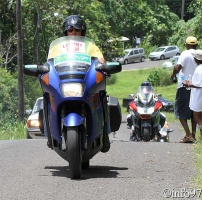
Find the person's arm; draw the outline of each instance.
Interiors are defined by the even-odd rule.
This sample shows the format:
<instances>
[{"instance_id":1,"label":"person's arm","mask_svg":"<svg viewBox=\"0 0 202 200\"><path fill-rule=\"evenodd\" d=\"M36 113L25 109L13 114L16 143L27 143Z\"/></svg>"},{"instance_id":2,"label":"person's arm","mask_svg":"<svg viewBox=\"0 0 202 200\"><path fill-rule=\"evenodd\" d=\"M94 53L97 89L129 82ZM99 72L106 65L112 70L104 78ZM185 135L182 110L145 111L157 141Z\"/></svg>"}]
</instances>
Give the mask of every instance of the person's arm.
<instances>
[{"instance_id":1,"label":"person's arm","mask_svg":"<svg viewBox=\"0 0 202 200\"><path fill-rule=\"evenodd\" d=\"M171 75L171 79L173 79L176 75L176 73L177 75L182 68L182 65L180 64L178 64L174 67L173 72Z\"/></svg>"},{"instance_id":2,"label":"person's arm","mask_svg":"<svg viewBox=\"0 0 202 200\"><path fill-rule=\"evenodd\" d=\"M183 86L187 87L198 88L202 88L197 86L196 86L191 83L190 81L185 81L187 82L183 83Z\"/></svg>"},{"instance_id":3,"label":"person's arm","mask_svg":"<svg viewBox=\"0 0 202 200\"><path fill-rule=\"evenodd\" d=\"M98 60L102 63L105 63L106 62L102 53L98 47L94 44L91 46L91 52L90 50L91 57L95 57L99 59Z\"/></svg>"}]
</instances>

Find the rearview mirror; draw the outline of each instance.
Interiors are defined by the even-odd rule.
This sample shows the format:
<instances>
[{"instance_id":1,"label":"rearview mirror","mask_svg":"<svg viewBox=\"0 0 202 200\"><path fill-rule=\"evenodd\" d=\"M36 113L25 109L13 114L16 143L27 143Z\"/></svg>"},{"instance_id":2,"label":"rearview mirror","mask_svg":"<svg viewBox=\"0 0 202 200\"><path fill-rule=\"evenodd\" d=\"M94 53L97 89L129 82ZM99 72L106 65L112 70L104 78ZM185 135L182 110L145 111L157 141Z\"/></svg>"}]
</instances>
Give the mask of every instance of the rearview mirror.
<instances>
[{"instance_id":1,"label":"rearview mirror","mask_svg":"<svg viewBox=\"0 0 202 200\"><path fill-rule=\"evenodd\" d=\"M94 68L99 71L100 70L107 73L108 74L114 74L122 71L122 65L118 62L109 62L102 64L100 63Z\"/></svg>"},{"instance_id":2,"label":"rearview mirror","mask_svg":"<svg viewBox=\"0 0 202 200\"><path fill-rule=\"evenodd\" d=\"M24 73L25 75L37 77L38 75L38 66L36 65L25 65L24 68Z\"/></svg>"},{"instance_id":3,"label":"rearview mirror","mask_svg":"<svg viewBox=\"0 0 202 200\"><path fill-rule=\"evenodd\" d=\"M36 77L41 74L44 74L50 71L50 67L48 63L43 64L45 65L25 65L24 68L24 74L29 76L33 76Z\"/></svg>"}]
</instances>

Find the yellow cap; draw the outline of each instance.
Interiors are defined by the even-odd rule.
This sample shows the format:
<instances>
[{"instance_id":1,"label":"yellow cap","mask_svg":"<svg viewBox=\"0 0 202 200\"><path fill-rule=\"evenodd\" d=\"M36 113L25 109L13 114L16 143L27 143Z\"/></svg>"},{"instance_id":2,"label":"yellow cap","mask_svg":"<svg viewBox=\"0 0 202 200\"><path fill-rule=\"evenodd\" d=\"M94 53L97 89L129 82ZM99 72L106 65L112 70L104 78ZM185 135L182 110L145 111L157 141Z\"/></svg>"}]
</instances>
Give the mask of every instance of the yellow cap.
<instances>
[{"instance_id":1,"label":"yellow cap","mask_svg":"<svg viewBox=\"0 0 202 200\"><path fill-rule=\"evenodd\" d=\"M187 37L186 42L186 44L193 45L199 44L198 43L198 42L196 38L192 36L188 36L190 37Z\"/></svg>"}]
</instances>

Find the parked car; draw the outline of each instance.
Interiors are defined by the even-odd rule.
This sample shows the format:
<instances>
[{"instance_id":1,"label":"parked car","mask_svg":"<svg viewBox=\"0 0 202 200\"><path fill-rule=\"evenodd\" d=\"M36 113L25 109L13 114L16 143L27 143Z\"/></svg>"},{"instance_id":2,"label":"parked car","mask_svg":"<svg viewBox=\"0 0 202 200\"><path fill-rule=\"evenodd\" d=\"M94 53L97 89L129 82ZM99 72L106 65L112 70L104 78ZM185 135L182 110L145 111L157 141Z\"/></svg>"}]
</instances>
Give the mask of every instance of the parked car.
<instances>
[{"instance_id":1,"label":"parked car","mask_svg":"<svg viewBox=\"0 0 202 200\"><path fill-rule=\"evenodd\" d=\"M167 111L170 112L174 111L174 103L169 101L160 94L157 94L159 100L162 102L163 106L161 110L163 111Z\"/></svg>"},{"instance_id":2,"label":"parked car","mask_svg":"<svg viewBox=\"0 0 202 200\"><path fill-rule=\"evenodd\" d=\"M39 115L39 111L42 107L43 109L43 97L38 97L36 101L30 115L27 120L26 126L27 132L27 139L31 139L36 138L44 137L44 134L42 134L39 128L39 121L38 119Z\"/></svg>"},{"instance_id":3,"label":"parked car","mask_svg":"<svg viewBox=\"0 0 202 200\"><path fill-rule=\"evenodd\" d=\"M176 46L162 46L158 48L154 51L149 54L149 59L152 60L160 60L158 59L162 60L173 57L174 56L179 56L180 54L180 49Z\"/></svg>"},{"instance_id":4,"label":"parked car","mask_svg":"<svg viewBox=\"0 0 202 200\"><path fill-rule=\"evenodd\" d=\"M131 49L125 49L124 52L125 52L125 56L123 57L116 57L114 60L114 61L119 62L122 64L126 64L134 62L144 62L145 60L145 52L143 48L133 48Z\"/></svg>"},{"instance_id":5,"label":"parked car","mask_svg":"<svg viewBox=\"0 0 202 200\"><path fill-rule=\"evenodd\" d=\"M167 62L166 60L161 66L164 68L174 68L177 63L177 62L179 58L179 56L175 56L171 57Z\"/></svg>"}]
</instances>

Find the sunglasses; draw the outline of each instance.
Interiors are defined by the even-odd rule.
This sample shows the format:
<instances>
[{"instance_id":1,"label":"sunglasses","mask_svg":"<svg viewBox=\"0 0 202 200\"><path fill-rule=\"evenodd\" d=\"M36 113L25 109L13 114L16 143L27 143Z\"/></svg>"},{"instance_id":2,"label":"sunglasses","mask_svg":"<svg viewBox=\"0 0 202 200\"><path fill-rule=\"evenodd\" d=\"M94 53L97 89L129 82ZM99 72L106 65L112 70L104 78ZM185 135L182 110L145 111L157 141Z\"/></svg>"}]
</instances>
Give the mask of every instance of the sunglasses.
<instances>
[{"instance_id":1,"label":"sunglasses","mask_svg":"<svg viewBox=\"0 0 202 200\"><path fill-rule=\"evenodd\" d=\"M76 32L81 32L81 29L80 29L71 28L66 31L71 32L73 32L74 29Z\"/></svg>"}]
</instances>

